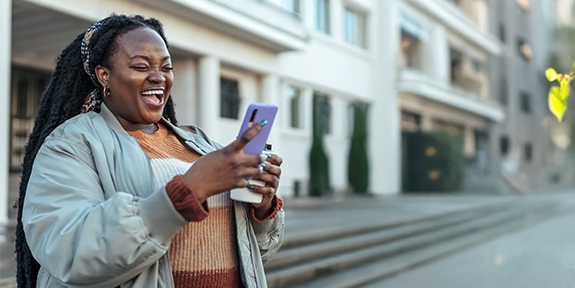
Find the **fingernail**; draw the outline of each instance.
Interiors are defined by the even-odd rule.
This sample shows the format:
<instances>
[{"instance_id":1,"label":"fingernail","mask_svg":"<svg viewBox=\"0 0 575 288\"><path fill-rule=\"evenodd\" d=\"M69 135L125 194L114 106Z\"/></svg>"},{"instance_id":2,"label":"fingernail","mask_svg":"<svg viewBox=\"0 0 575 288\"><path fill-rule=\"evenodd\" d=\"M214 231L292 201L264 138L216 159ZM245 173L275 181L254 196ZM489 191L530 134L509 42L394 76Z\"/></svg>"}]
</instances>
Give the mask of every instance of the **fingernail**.
<instances>
[{"instance_id":1,"label":"fingernail","mask_svg":"<svg viewBox=\"0 0 575 288\"><path fill-rule=\"evenodd\" d=\"M246 187L251 190L252 190L256 187L254 185L250 184L249 183Z\"/></svg>"},{"instance_id":2,"label":"fingernail","mask_svg":"<svg viewBox=\"0 0 575 288\"><path fill-rule=\"evenodd\" d=\"M268 159L272 157L272 154L266 153L265 154L266 158Z\"/></svg>"},{"instance_id":3,"label":"fingernail","mask_svg":"<svg viewBox=\"0 0 575 288\"><path fill-rule=\"evenodd\" d=\"M262 169L266 167L266 164L265 163L261 163L260 165L262 168Z\"/></svg>"},{"instance_id":4,"label":"fingernail","mask_svg":"<svg viewBox=\"0 0 575 288\"><path fill-rule=\"evenodd\" d=\"M263 127L268 123L268 121L264 119L265 120L261 120L259 124L262 128Z\"/></svg>"}]
</instances>

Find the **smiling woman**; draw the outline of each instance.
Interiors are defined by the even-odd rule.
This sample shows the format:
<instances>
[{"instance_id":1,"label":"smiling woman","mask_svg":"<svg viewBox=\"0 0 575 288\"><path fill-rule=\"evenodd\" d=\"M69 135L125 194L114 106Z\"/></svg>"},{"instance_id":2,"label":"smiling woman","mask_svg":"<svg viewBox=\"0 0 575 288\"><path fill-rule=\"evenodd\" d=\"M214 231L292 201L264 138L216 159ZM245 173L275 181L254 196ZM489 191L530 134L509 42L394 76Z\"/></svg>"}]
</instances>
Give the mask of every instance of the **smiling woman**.
<instances>
[{"instance_id":1,"label":"smiling woman","mask_svg":"<svg viewBox=\"0 0 575 288\"><path fill-rule=\"evenodd\" d=\"M160 35L151 28L141 27L119 37L117 41L117 51L112 55L110 62L95 67L96 74L99 82L109 94L102 100L127 131L142 130L150 135L157 130L156 124L160 121L165 104L170 93L173 81L172 65L167 47Z\"/></svg>"},{"instance_id":2,"label":"smiling woman","mask_svg":"<svg viewBox=\"0 0 575 288\"><path fill-rule=\"evenodd\" d=\"M18 205L18 216L16 249L18 266L17 277L19 287L66 287L70 286L117 287L266 287L263 265L279 248L282 242L284 225L283 202L276 194L283 159L276 154L247 155L242 153L244 146L261 131L266 122L255 125L233 142L225 147L211 140L198 126L178 127L170 93L173 82L172 63L161 24L157 20L134 16L113 15L91 25L86 32L79 35L61 54L50 84L43 96L33 132L26 148ZM264 195L262 203L252 204L233 201L229 196L229 189L245 187ZM258 187L248 185L247 177L265 182L266 186Z\"/></svg>"}]
</instances>

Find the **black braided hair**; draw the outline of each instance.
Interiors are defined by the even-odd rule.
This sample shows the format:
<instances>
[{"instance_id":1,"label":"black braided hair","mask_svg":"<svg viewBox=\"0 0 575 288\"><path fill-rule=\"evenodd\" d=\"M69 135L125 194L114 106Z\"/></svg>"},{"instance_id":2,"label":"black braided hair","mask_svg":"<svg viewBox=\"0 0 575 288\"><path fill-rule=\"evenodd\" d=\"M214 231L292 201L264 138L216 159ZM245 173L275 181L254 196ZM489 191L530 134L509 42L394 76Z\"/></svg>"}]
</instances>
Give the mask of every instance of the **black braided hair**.
<instances>
[{"instance_id":1,"label":"black braided hair","mask_svg":"<svg viewBox=\"0 0 575 288\"><path fill-rule=\"evenodd\" d=\"M58 126L67 120L79 114L85 98L92 91L97 90L97 97L102 100L102 87L96 87L84 70L81 55L81 44L85 33L81 33L75 40L64 49L59 57L49 85L42 96L40 106L29 141L26 146L21 180L16 208L18 208L15 249L17 264L17 279L18 287L32 288L36 286L36 280L40 265L33 257L26 241L22 223L22 209L30 176L35 158L46 137ZM157 20L152 18L146 19L141 16L113 15L103 20L101 28L95 32L90 41L92 67L99 65L110 68L110 59L118 50L118 37L128 32L141 27L148 27L156 31L168 46L167 41L163 32L162 24ZM170 94L162 116L175 125L177 124L173 102Z\"/></svg>"}]
</instances>

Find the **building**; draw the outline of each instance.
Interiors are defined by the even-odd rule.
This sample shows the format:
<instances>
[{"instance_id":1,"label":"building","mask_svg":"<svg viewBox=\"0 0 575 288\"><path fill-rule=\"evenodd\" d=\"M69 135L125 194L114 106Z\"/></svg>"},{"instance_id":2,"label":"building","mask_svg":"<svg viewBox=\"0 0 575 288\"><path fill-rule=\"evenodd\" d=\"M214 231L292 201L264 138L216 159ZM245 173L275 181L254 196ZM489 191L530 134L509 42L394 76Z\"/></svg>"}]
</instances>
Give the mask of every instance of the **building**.
<instances>
[{"instance_id":1,"label":"building","mask_svg":"<svg viewBox=\"0 0 575 288\"><path fill-rule=\"evenodd\" d=\"M488 151L488 135L492 124L505 121L505 112L491 89L492 85L489 70L492 60L502 53L501 45L497 38L490 33L490 1L486 0L429 1L425 0L403 0L398 10L400 19L399 24L401 47L399 57L397 86L401 112L402 146L404 151L402 159L403 179L404 189L415 189L407 185L428 178L432 180L438 177L440 172L432 169L422 171L418 168L427 162L416 163L410 158L417 157L428 158L436 153L431 150L425 155L419 156L410 148L419 141L407 136L414 131L432 132L441 131L458 136L462 139L462 153L469 159L481 158L481 162L486 162ZM417 166L417 171L409 166ZM418 176L418 171L426 174Z\"/></svg>"},{"instance_id":2,"label":"building","mask_svg":"<svg viewBox=\"0 0 575 288\"><path fill-rule=\"evenodd\" d=\"M527 193L554 186L558 187L573 184L573 164L568 151L571 135L570 121L558 122L554 116L550 114L547 99L549 85L544 75L545 69L551 65L551 56L553 52L556 23L553 15L558 15L559 22L564 18L561 13L555 13L553 5L549 1L533 0L515 0L513 1L494 1L491 10L493 14L491 29L497 35L502 45L503 50L500 57L494 58L491 73L494 84L493 91L505 111L506 121L493 125L490 136L491 158L500 165L495 167L510 184L520 191Z\"/></svg>"},{"instance_id":3,"label":"building","mask_svg":"<svg viewBox=\"0 0 575 288\"><path fill-rule=\"evenodd\" d=\"M399 193L399 118L395 88L395 52L399 44L397 31L390 29L396 22L396 1L358 0L279 1L233 0L143 0L127 1L92 0L80 1L52 0L1 0L0 34L2 46L0 50L0 86L9 97L2 97L5 119L0 129L0 148L4 152L0 158L0 223L14 217L13 209L7 210L15 200L24 146L31 131L41 92L49 82L56 58L64 47L92 23L113 13L138 14L159 19L164 25L174 63L175 84L172 93L175 101L179 122L198 124L220 143L228 143L234 139L239 129L242 113L251 102L277 103L281 109L270 140L276 151L286 159L279 193L285 197L305 194L308 181L308 160L312 129L312 101L320 99L324 109L320 116L324 124L326 151L330 158L332 186L336 192L347 188L346 166L351 130L349 104L358 101L370 104L370 191L378 194Z\"/></svg>"}]
</instances>

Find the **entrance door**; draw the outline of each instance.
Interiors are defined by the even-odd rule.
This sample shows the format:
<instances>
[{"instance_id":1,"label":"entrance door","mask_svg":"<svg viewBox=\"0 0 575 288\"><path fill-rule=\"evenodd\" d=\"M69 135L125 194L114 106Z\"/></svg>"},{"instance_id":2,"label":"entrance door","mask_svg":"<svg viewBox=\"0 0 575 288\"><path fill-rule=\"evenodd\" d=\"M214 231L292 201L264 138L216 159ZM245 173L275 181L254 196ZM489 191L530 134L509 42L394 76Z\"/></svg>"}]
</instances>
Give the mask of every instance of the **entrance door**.
<instances>
[{"instance_id":1,"label":"entrance door","mask_svg":"<svg viewBox=\"0 0 575 288\"><path fill-rule=\"evenodd\" d=\"M24 149L33 128L34 120L38 110L40 98L50 79L50 72L46 72L27 68L17 67L12 67L11 98L11 114L10 163L10 170L14 172L20 171L24 155Z\"/></svg>"}]
</instances>

